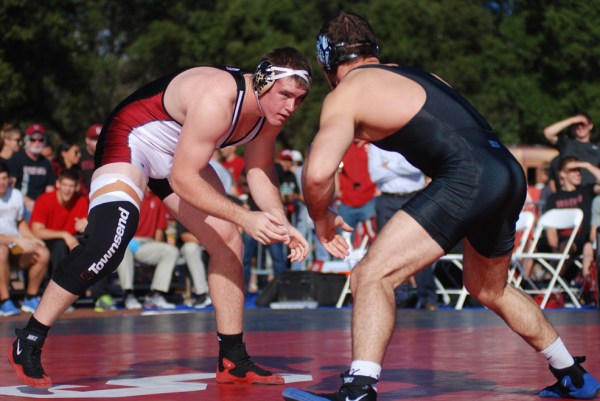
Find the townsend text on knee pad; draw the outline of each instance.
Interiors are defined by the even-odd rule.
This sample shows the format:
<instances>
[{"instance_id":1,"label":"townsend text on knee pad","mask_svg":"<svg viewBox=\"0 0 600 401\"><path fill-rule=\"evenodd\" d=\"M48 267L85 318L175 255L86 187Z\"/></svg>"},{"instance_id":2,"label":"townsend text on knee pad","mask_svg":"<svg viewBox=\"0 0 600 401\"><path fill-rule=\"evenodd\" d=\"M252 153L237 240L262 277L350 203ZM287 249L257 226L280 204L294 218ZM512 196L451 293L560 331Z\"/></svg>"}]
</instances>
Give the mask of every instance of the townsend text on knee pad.
<instances>
[{"instance_id":1,"label":"townsend text on knee pad","mask_svg":"<svg viewBox=\"0 0 600 401\"><path fill-rule=\"evenodd\" d=\"M107 262L111 259L122 242L122 238L125 232L125 226L127 222L130 212L126 210L119 206L120 216L117 226L113 242L107 251L100 260L92 264L87 270L97 275L105 266Z\"/></svg>"}]
</instances>

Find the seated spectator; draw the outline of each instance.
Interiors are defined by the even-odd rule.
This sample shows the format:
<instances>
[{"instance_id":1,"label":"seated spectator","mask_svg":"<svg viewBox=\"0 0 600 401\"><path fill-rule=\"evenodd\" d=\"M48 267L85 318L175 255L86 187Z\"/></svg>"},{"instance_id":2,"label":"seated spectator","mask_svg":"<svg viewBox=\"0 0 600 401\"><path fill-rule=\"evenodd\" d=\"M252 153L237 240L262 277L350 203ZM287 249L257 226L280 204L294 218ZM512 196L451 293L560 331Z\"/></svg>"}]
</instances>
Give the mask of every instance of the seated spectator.
<instances>
[{"instance_id":1,"label":"seated spectator","mask_svg":"<svg viewBox=\"0 0 600 401\"><path fill-rule=\"evenodd\" d=\"M87 224L87 215L89 203L87 197L80 195L76 189L79 182L79 174L70 168L61 172L56 183L56 191L41 194L34 206L30 223L33 234L44 241L51 253L51 270L55 269L60 261L74 248L79 244L77 236L82 234Z\"/></svg>"},{"instance_id":2,"label":"seated spectator","mask_svg":"<svg viewBox=\"0 0 600 401\"><path fill-rule=\"evenodd\" d=\"M22 139L20 130L16 127L10 124L4 124L0 132L0 161L7 163L12 156L19 151L22 144Z\"/></svg>"},{"instance_id":3,"label":"seated spectator","mask_svg":"<svg viewBox=\"0 0 600 401\"><path fill-rule=\"evenodd\" d=\"M54 190L55 178L50 161L44 157L41 153L47 141L46 129L40 124L32 124L25 130L24 148L13 155L9 161L9 167L11 172L15 178L15 188L19 189L24 196L25 208L25 219L29 222L29 217L36 199L44 192L50 192Z\"/></svg>"},{"instance_id":4,"label":"seated spectator","mask_svg":"<svg viewBox=\"0 0 600 401\"><path fill-rule=\"evenodd\" d=\"M195 236L182 226L178 221L177 226L179 237L182 243L180 249L181 254L185 260L189 272L192 280L193 288L193 300L190 306L197 309L204 308L212 304L211 298L208 293L208 287L206 271L206 265L203 259L203 253L204 249Z\"/></svg>"},{"instance_id":5,"label":"seated spectator","mask_svg":"<svg viewBox=\"0 0 600 401\"><path fill-rule=\"evenodd\" d=\"M135 262L139 262L156 266L151 284L150 293L145 296L143 307L150 309L175 309L175 304L168 302L165 297L169 290L173 273L179 256L179 251L176 246L165 243L165 231L167 227L166 208L158 197L148 190L140 208L140 218L137 230L127 249L123 260L117 269L121 286L124 292L124 304L127 309L141 309L142 306L136 298L133 291L133 285Z\"/></svg>"},{"instance_id":6,"label":"seated spectator","mask_svg":"<svg viewBox=\"0 0 600 401\"><path fill-rule=\"evenodd\" d=\"M54 173L57 178L62 170L69 169L80 171L81 150L78 144L70 143L63 143L59 148L56 157L57 164L53 165Z\"/></svg>"},{"instance_id":7,"label":"seated spectator","mask_svg":"<svg viewBox=\"0 0 600 401\"><path fill-rule=\"evenodd\" d=\"M37 309L40 301L39 292L42 281L48 269L49 257L49 252L43 241L35 237L24 219L24 210L23 197L20 191L11 187L8 167L4 162L0 162L0 315L7 316L18 314L19 310L10 298L9 289L10 266L15 266L19 268L28 268L28 277L25 298L21 306L21 310L32 313Z\"/></svg>"},{"instance_id":8,"label":"seated spectator","mask_svg":"<svg viewBox=\"0 0 600 401\"><path fill-rule=\"evenodd\" d=\"M547 210L558 208L578 208L582 210L584 215L583 221L574 242L572 254L583 256L583 277L588 276L589 268L594 256L590 235L592 202L595 195L600 193L600 169L588 162L582 161L573 156L566 156L559 161L558 174L561 187L547 198ZM563 233L548 229L547 234L548 245L555 251L559 250L570 233ZM595 176L596 183L582 184L582 168ZM575 275L571 270L562 274L569 280L573 279Z\"/></svg>"}]
</instances>

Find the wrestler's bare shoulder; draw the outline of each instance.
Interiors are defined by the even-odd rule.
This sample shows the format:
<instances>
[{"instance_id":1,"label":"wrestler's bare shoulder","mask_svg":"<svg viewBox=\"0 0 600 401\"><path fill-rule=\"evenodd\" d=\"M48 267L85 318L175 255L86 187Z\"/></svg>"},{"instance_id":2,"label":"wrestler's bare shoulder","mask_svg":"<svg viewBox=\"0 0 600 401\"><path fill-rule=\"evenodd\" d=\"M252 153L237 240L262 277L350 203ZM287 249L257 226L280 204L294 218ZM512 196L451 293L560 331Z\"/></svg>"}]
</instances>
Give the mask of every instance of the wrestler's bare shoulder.
<instances>
[{"instance_id":1,"label":"wrestler's bare shoulder","mask_svg":"<svg viewBox=\"0 0 600 401\"><path fill-rule=\"evenodd\" d=\"M189 105L202 102L202 99L209 99L212 104L233 104L237 96L237 88L235 80L228 72L212 67L205 66L192 68L185 71L173 78L166 91L164 100L167 108L172 115L176 118L183 117Z\"/></svg>"}]
</instances>

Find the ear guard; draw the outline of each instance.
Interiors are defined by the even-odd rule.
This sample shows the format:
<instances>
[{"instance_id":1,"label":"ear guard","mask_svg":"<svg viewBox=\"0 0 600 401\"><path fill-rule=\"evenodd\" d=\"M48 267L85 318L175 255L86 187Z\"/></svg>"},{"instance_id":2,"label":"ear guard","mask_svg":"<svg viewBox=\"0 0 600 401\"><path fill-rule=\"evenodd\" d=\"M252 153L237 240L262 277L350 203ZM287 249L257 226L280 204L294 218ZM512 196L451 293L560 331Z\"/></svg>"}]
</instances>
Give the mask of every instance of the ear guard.
<instances>
[{"instance_id":1,"label":"ear guard","mask_svg":"<svg viewBox=\"0 0 600 401\"><path fill-rule=\"evenodd\" d=\"M293 76L297 76L304 80L310 89L311 81L310 74L304 70L296 70L284 67L273 66L269 60L262 60L259 64L253 76L253 82L254 90L258 96L260 96L268 91L273 85L277 79Z\"/></svg>"},{"instance_id":2,"label":"ear guard","mask_svg":"<svg viewBox=\"0 0 600 401\"><path fill-rule=\"evenodd\" d=\"M328 73L332 73L336 71L339 64L356 58L360 56L372 56L379 57L379 46L375 43L368 41L356 43L348 43L344 42L336 43L332 43L327 36L323 34L319 34L316 43L316 53L318 61Z\"/></svg>"}]
</instances>

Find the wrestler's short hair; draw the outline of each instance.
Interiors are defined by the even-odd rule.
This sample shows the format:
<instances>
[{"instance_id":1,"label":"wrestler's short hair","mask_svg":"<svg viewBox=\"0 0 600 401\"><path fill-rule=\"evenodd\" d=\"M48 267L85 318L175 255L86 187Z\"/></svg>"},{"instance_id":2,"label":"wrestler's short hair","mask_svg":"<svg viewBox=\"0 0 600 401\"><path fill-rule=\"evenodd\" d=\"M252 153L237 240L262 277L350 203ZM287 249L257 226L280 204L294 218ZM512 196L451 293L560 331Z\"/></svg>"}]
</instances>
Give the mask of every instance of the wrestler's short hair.
<instances>
[{"instance_id":1,"label":"wrestler's short hair","mask_svg":"<svg viewBox=\"0 0 600 401\"><path fill-rule=\"evenodd\" d=\"M361 57L379 57L380 51L378 41L372 28L365 18L357 14L345 11L341 11L325 22L317 35L316 46L316 52L318 61L327 73L332 74L336 72L339 65L350 62Z\"/></svg>"},{"instance_id":2,"label":"wrestler's short hair","mask_svg":"<svg viewBox=\"0 0 600 401\"><path fill-rule=\"evenodd\" d=\"M310 90L312 73L310 62L301 52L294 48L290 47L282 47L273 49L262 56L261 60L253 76L253 81L254 89L258 95L264 94L272 87L276 80L281 78L290 77L300 86Z\"/></svg>"}]
</instances>

